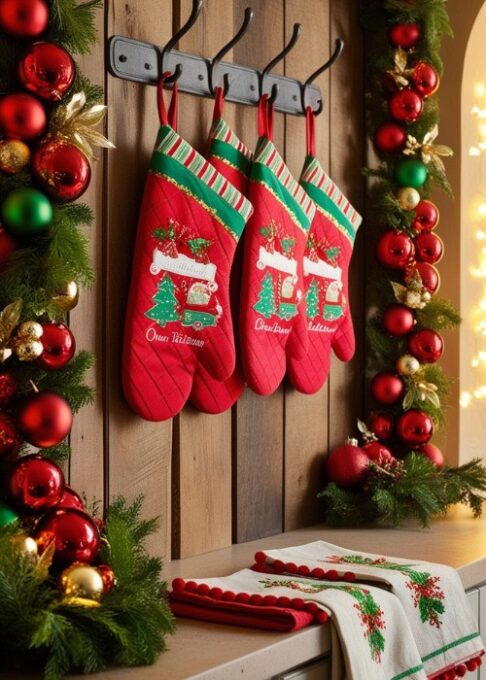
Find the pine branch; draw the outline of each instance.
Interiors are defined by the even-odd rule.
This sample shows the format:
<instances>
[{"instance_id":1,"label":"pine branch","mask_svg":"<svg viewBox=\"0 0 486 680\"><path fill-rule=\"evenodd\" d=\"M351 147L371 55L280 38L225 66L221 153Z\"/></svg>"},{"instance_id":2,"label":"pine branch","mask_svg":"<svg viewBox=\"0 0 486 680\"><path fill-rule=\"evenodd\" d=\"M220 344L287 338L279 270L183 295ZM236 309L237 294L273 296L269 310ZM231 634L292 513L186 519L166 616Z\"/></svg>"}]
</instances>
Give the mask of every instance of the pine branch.
<instances>
[{"instance_id":1,"label":"pine branch","mask_svg":"<svg viewBox=\"0 0 486 680\"><path fill-rule=\"evenodd\" d=\"M96 39L95 14L97 9L102 8L103 4L102 0L91 0L77 5L75 0L50 0L50 28L45 39L57 41L67 49L77 54L88 54Z\"/></svg>"}]
</instances>

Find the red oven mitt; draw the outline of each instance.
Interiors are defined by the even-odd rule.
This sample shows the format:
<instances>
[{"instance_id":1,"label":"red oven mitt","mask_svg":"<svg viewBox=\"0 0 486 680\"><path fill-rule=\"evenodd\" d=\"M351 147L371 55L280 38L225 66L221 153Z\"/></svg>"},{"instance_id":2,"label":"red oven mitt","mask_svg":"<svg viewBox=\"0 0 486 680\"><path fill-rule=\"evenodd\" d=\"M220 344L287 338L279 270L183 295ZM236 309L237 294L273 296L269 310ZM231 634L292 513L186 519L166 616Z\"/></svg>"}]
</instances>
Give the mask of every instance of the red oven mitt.
<instances>
[{"instance_id":1,"label":"red oven mitt","mask_svg":"<svg viewBox=\"0 0 486 680\"><path fill-rule=\"evenodd\" d=\"M251 152L239 139L229 126L222 116L223 112L224 96L223 89L219 87L215 89L215 104L213 122L209 137L208 159L215 168L242 194L246 193L250 166ZM203 366L199 365L194 376L194 380L190 400L197 409L203 412L212 414L221 413L230 408L241 396L244 386L244 380L237 351L236 364L234 372L227 380L221 381L214 379ZM240 241L237 248L231 272L230 291L231 306L235 328L237 328L237 312L239 305L239 293L241 278L242 242ZM238 342L236 338L236 345L238 349Z\"/></svg>"},{"instance_id":2,"label":"red oven mitt","mask_svg":"<svg viewBox=\"0 0 486 680\"><path fill-rule=\"evenodd\" d=\"M243 367L247 383L258 394L269 395L278 388L285 374L287 357L302 358L307 352L307 323L304 304L303 257L309 229L315 209L312 201L292 176L272 141L273 107L264 95L259 106L259 140L251 170L248 196L254 207L254 214L247 227L245 237L240 316L240 331Z\"/></svg>"},{"instance_id":3,"label":"red oven mitt","mask_svg":"<svg viewBox=\"0 0 486 680\"><path fill-rule=\"evenodd\" d=\"M289 357L288 374L293 385L301 392L309 394L317 392L325 382L329 373L331 345L340 360L349 361L355 353L355 340L348 296L348 270L355 236L362 219L336 186L325 173L315 155L315 115L309 107L306 114L307 131L307 154L300 183L314 202L317 209L310 230L304 257L305 308L308 326L308 352L303 358Z\"/></svg>"},{"instance_id":4,"label":"red oven mitt","mask_svg":"<svg viewBox=\"0 0 486 680\"><path fill-rule=\"evenodd\" d=\"M182 409L190 394L195 371L200 363L215 378L223 380L233 374L235 363L235 348L229 301L229 273L236 245L251 211L251 204L218 171L195 151L176 131L177 91L175 86L171 107L167 116L163 99L163 80L158 86L158 99L161 124L146 183L139 220L125 327L123 365L123 382L125 395L132 408L146 420L160 421L173 417Z\"/></svg>"}]
</instances>

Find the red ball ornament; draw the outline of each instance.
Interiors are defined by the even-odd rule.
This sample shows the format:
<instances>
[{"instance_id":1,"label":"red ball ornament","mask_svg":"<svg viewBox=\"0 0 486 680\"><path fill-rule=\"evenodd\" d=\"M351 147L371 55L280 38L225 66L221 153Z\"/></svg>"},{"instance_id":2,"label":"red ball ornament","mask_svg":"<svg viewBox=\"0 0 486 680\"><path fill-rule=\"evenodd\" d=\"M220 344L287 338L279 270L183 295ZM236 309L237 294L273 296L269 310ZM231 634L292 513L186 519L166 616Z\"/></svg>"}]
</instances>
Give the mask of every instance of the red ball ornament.
<instances>
[{"instance_id":1,"label":"red ball ornament","mask_svg":"<svg viewBox=\"0 0 486 680\"><path fill-rule=\"evenodd\" d=\"M11 254L16 250L18 246L15 240L4 228L0 226L0 271L4 268L8 261Z\"/></svg>"},{"instance_id":2,"label":"red ball ornament","mask_svg":"<svg viewBox=\"0 0 486 680\"><path fill-rule=\"evenodd\" d=\"M443 255L444 247L443 241L437 235L430 232L422 232L414 240L416 259L422 262L426 262L430 264L434 264L440 261Z\"/></svg>"},{"instance_id":3,"label":"red ball ornament","mask_svg":"<svg viewBox=\"0 0 486 680\"><path fill-rule=\"evenodd\" d=\"M49 17L48 7L44 0L0 0L0 29L6 33L13 36L23 38L33 38L39 36L46 29Z\"/></svg>"},{"instance_id":4,"label":"red ball ornament","mask_svg":"<svg viewBox=\"0 0 486 680\"><path fill-rule=\"evenodd\" d=\"M433 230L437 225L439 221L439 211L436 205L430 201L424 199L419 202L415 209L415 217L412 223L412 228L416 231L420 232Z\"/></svg>"},{"instance_id":5,"label":"red ball ornament","mask_svg":"<svg viewBox=\"0 0 486 680\"><path fill-rule=\"evenodd\" d=\"M35 538L43 544L47 544L53 538L55 547L54 560L56 566L64 567L76 562L92 563L98 555L100 544L100 536L97 528L92 518L85 512L76 508L54 509L39 520L35 532Z\"/></svg>"},{"instance_id":6,"label":"red ball ornament","mask_svg":"<svg viewBox=\"0 0 486 680\"><path fill-rule=\"evenodd\" d=\"M411 446L421 445L426 443L431 439L433 432L433 423L430 417L423 411L416 409L412 409L402 414L398 420L396 426L398 435L403 442Z\"/></svg>"},{"instance_id":7,"label":"red ball ornament","mask_svg":"<svg viewBox=\"0 0 486 680\"><path fill-rule=\"evenodd\" d=\"M15 93L7 95L0 99L0 132L10 139L30 140L38 136L44 131L46 124L46 115L43 105L34 97L25 93Z\"/></svg>"},{"instance_id":8,"label":"red ball ornament","mask_svg":"<svg viewBox=\"0 0 486 680\"><path fill-rule=\"evenodd\" d=\"M394 458L390 450L384 445L378 441L369 442L362 447L368 456L370 460L380 465L389 462Z\"/></svg>"},{"instance_id":9,"label":"red ball ornament","mask_svg":"<svg viewBox=\"0 0 486 680\"><path fill-rule=\"evenodd\" d=\"M49 196L61 202L73 201L81 195L88 187L91 175L91 169L87 158L84 153L68 141L59 136L55 136L42 143L35 152L32 159L32 169L37 180Z\"/></svg>"},{"instance_id":10,"label":"red ball ornament","mask_svg":"<svg viewBox=\"0 0 486 680\"><path fill-rule=\"evenodd\" d=\"M59 466L52 461L37 454L21 457L15 462L9 474L7 482L7 493L10 501L17 507L25 511L46 511L57 505L63 493L65 482L63 473Z\"/></svg>"},{"instance_id":11,"label":"red ball ornament","mask_svg":"<svg viewBox=\"0 0 486 680\"><path fill-rule=\"evenodd\" d=\"M76 508L84 511L84 504L80 496L70 486L66 486L60 499L56 507L57 509Z\"/></svg>"},{"instance_id":12,"label":"red ball ornament","mask_svg":"<svg viewBox=\"0 0 486 680\"><path fill-rule=\"evenodd\" d=\"M407 88L394 93L391 97L388 103L388 107L389 113L394 119L408 123L412 123L416 121L422 113L424 104L422 97L413 90Z\"/></svg>"},{"instance_id":13,"label":"red ball ornament","mask_svg":"<svg viewBox=\"0 0 486 680\"><path fill-rule=\"evenodd\" d=\"M19 429L28 443L41 448L45 448L57 445L69 434L72 424L72 410L64 398L53 392L46 390L36 393L28 398L19 410L17 420Z\"/></svg>"},{"instance_id":14,"label":"red ball ornament","mask_svg":"<svg viewBox=\"0 0 486 680\"><path fill-rule=\"evenodd\" d=\"M414 245L412 239L404 232L397 232L390 229L383 233L378 240L376 247L376 255L379 262L385 267L392 269L405 269L414 256Z\"/></svg>"},{"instance_id":15,"label":"red ball ornament","mask_svg":"<svg viewBox=\"0 0 486 680\"><path fill-rule=\"evenodd\" d=\"M392 436L394 428L394 424L393 420L390 416L380 413L370 415L368 426L369 430L381 441L388 441Z\"/></svg>"},{"instance_id":16,"label":"red ball ornament","mask_svg":"<svg viewBox=\"0 0 486 680\"><path fill-rule=\"evenodd\" d=\"M445 463L444 457L440 449L435 445L431 443L428 443L421 446L416 450L426 456L436 467L440 469L444 467Z\"/></svg>"},{"instance_id":17,"label":"red ball ornament","mask_svg":"<svg viewBox=\"0 0 486 680\"><path fill-rule=\"evenodd\" d=\"M424 262L417 262L415 265L415 269L419 274L421 278L424 288L433 295L437 292L440 286L440 277L439 273L436 268L432 265L428 263Z\"/></svg>"},{"instance_id":18,"label":"red ball ornament","mask_svg":"<svg viewBox=\"0 0 486 680\"><path fill-rule=\"evenodd\" d=\"M412 72L411 79L414 88L422 97L426 98L434 94L438 89L440 82L440 76L436 69L430 64L424 61L419 61L414 66Z\"/></svg>"},{"instance_id":19,"label":"red ball ornament","mask_svg":"<svg viewBox=\"0 0 486 680\"><path fill-rule=\"evenodd\" d=\"M35 42L29 49L19 63L18 68L19 80L25 88L43 99L49 101L59 101L69 90L73 83L75 75L75 68L73 60L69 53L63 48L53 43L47 42Z\"/></svg>"},{"instance_id":20,"label":"red ball ornament","mask_svg":"<svg viewBox=\"0 0 486 680\"><path fill-rule=\"evenodd\" d=\"M332 451L327 460L326 467L326 472L328 481L333 482L344 488L355 488L361 486L366 479L368 472L369 458L362 448L358 447L356 440L348 440L345 444L338 447Z\"/></svg>"},{"instance_id":21,"label":"red ball ornament","mask_svg":"<svg viewBox=\"0 0 486 680\"><path fill-rule=\"evenodd\" d=\"M40 340L44 348L42 353L36 361L37 364L46 370L58 370L64 367L73 357L75 350L75 340L73 335L69 328L61 323L50 322L48 323L42 323L43 333Z\"/></svg>"},{"instance_id":22,"label":"red ball ornament","mask_svg":"<svg viewBox=\"0 0 486 680\"><path fill-rule=\"evenodd\" d=\"M406 140L406 134L403 128L395 123L391 122L388 122L381 125L376 131L374 137L374 143L377 150L382 153L397 153L404 147Z\"/></svg>"},{"instance_id":23,"label":"red ball ornament","mask_svg":"<svg viewBox=\"0 0 486 680\"><path fill-rule=\"evenodd\" d=\"M421 36L421 30L419 25L415 23L398 23L391 26L388 31L388 39L392 46L396 48L400 47L407 51L416 45Z\"/></svg>"},{"instance_id":24,"label":"red ball ornament","mask_svg":"<svg viewBox=\"0 0 486 680\"><path fill-rule=\"evenodd\" d=\"M16 454L22 442L22 440L14 421L11 417L4 413L0 412L0 459L9 457Z\"/></svg>"},{"instance_id":25,"label":"red ball ornament","mask_svg":"<svg viewBox=\"0 0 486 680\"><path fill-rule=\"evenodd\" d=\"M109 565L104 564L100 564L95 567L102 577L104 587L103 594L106 595L110 593L116 585L117 580L115 574L113 570Z\"/></svg>"},{"instance_id":26,"label":"red ball ornament","mask_svg":"<svg viewBox=\"0 0 486 680\"><path fill-rule=\"evenodd\" d=\"M381 372L374 376L373 380L371 382L371 392L374 399L379 403L385 405L391 405L397 403L403 397L404 389L404 384L401 378L393 373Z\"/></svg>"},{"instance_id":27,"label":"red ball ornament","mask_svg":"<svg viewBox=\"0 0 486 680\"><path fill-rule=\"evenodd\" d=\"M408 340L408 351L422 363L434 363L439 360L442 355L444 348L444 343L442 337L435 331L427 329L419 330L412 334Z\"/></svg>"},{"instance_id":28,"label":"red ball ornament","mask_svg":"<svg viewBox=\"0 0 486 680\"><path fill-rule=\"evenodd\" d=\"M385 311L383 318L383 327L388 334L394 337L399 337L407 334L411 332L415 324L415 320L414 315L410 308L404 305L398 304L391 304Z\"/></svg>"},{"instance_id":29,"label":"red ball ornament","mask_svg":"<svg viewBox=\"0 0 486 680\"><path fill-rule=\"evenodd\" d=\"M0 406L3 406L9 402L15 394L17 390L17 382L14 376L11 372L7 371L0 373Z\"/></svg>"}]
</instances>

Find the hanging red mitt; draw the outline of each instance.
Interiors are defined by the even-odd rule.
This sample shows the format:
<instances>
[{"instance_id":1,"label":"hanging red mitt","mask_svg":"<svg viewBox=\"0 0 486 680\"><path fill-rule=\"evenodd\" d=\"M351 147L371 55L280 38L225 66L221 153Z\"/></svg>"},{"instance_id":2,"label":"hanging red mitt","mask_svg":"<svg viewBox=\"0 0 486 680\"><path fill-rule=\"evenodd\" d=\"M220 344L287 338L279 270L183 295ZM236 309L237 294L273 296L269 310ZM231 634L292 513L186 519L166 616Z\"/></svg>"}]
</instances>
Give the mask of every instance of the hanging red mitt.
<instances>
[{"instance_id":1,"label":"hanging red mitt","mask_svg":"<svg viewBox=\"0 0 486 680\"><path fill-rule=\"evenodd\" d=\"M306 112L307 140L307 154L300 183L316 205L317 209L312 223L304 256L305 310L307 316L309 345L307 354L301 359L290 357L288 365L288 374L293 385L300 391L308 394L317 392L325 382L329 373L331 345L339 359L346 362L354 356L355 342L348 295L348 269L355 237L361 218L336 186L326 174L315 156L315 115L309 106Z\"/></svg>"},{"instance_id":2,"label":"hanging red mitt","mask_svg":"<svg viewBox=\"0 0 486 680\"><path fill-rule=\"evenodd\" d=\"M125 396L134 410L145 419L156 421L165 420L177 414L185 404L191 391L194 374L199 363L216 378L224 380L234 372L235 353L232 323L229 307L229 273L236 245L251 211L251 205L218 171L198 154L176 131L177 89L175 84L170 110L167 116L163 98L163 79L157 88L161 124L146 183L139 221L125 328L123 366L123 380Z\"/></svg>"},{"instance_id":3,"label":"hanging red mitt","mask_svg":"<svg viewBox=\"0 0 486 680\"><path fill-rule=\"evenodd\" d=\"M249 197L254 207L254 214L247 227L245 238L240 316L240 329L242 356L245 377L250 387L260 395L272 394L279 386L285 374L287 357L303 358L307 350L307 324L303 302L304 287L302 262L309 228L315 209L312 201L294 179L272 142L273 106L264 94L259 105L259 140L250 176Z\"/></svg>"},{"instance_id":4,"label":"hanging red mitt","mask_svg":"<svg viewBox=\"0 0 486 680\"><path fill-rule=\"evenodd\" d=\"M224 93L222 88L218 86L215 90L215 105L212 125L209 136L208 161L237 189L244 195L246 192L250 166L251 152L239 139L229 126L223 117ZM240 397L244 387L244 380L237 353L235 371L226 381L219 381L213 378L203 366L199 365L195 374L190 400L199 411L212 414L221 413L230 408ZM242 242L240 241L237 248L231 272L230 290L231 306L235 328L238 327L236 313L239 307L239 303L241 276ZM236 338L236 347L238 343Z\"/></svg>"}]
</instances>

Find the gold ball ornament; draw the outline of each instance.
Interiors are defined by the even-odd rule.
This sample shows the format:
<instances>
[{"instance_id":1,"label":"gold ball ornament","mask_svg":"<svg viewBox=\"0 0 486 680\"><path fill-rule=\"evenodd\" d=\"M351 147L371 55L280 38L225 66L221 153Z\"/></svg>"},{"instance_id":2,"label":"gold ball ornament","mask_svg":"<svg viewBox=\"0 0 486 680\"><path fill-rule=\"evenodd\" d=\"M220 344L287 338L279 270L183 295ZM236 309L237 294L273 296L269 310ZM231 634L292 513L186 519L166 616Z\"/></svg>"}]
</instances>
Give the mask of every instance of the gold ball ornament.
<instances>
[{"instance_id":1,"label":"gold ball ornament","mask_svg":"<svg viewBox=\"0 0 486 680\"><path fill-rule=\"evenodd\" d=\"M84 563L75 562L64 570L61 575L59 581L59 588L67 604L71 604L91 607L95 606L99 606L99 600L103 597L104 587L103 578L96 568Z\"/></svg>"},{"instance_id":2,"label":"gold ball ornament","mask_svg":"<svg viewBox=\"0 0 486 680\"><path fill-rule=\"evenodd\" d=\"M17 337L28 340L38 340L42 337L43 333L43 328L41 324L35 321L24 321L19 327L17 331Z\"/></svg>"},{"instance_id":3,"label":"gold ball ornament","mask_svg":"<svg viewBox=\"0 0 486 680\"><path fill-rule=\"evenodd\" d=\"M0 143L0 170L6 174L15 175L28 165L30 158L30 149L25 143L19 140L5 140Z\"/></svg>"},{"instance_id":4,"label":"gold ball ornament","mask_svg":"<svg viewBox=\"0 0 486 680\"><path fill-rule=\"evenodd\" d=\"M32 537L21 534L23 535L12 537L11 542L14 548L27 559L32 562L36 562L38 557L38 546L36 541Z\"/></svg>"},{"instance_id":5,"label":"gold ball ornament","mask_svg":"<svg viewBox=\"0 0 486 680\"><path fill-rule=\"evenodd\" d=\"M415 357L411 355L405 354L398 358L396 365L397 372L401 375L410 376L414 374L418 371L420 367L420 363Z\"/></svg>"},{"instance_id":6,"label":"gold ball ornament","mask_svg":"<svg viewBox=\"0 0 486 680\"><path fill-rule=\"evenodd\" d=\"M60 291L52 299L52 301L61 311L66 312L70 311L75 308L79 300L79 291L77 283L73 280L66 283Z\"/></svg>"},{"instance_id":7,"label":"gold ball ornament","mask_svg":"<svg viewBox=\"0 0 486 680\"><path fill-rule=\"evenodd\" d=\"M419 192L415 188L411 187L402 187L397 193L397 200L401 208L406 211L410 211L416 208L421 199Z\"/></svg>"},{"instance_id":8,"label":"gold ball ornament","mask_svg":"<svg viewBox=\"0 0 486 680\"><path fill-rule=\"evenodd\" d=\"M14 352L19 361L28 362L33 361L41 355L44 349L42 342L35 340L18 338L13 345Z\"/></svg>"}]
</instances>

